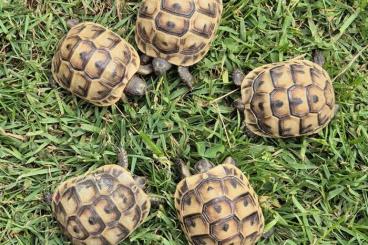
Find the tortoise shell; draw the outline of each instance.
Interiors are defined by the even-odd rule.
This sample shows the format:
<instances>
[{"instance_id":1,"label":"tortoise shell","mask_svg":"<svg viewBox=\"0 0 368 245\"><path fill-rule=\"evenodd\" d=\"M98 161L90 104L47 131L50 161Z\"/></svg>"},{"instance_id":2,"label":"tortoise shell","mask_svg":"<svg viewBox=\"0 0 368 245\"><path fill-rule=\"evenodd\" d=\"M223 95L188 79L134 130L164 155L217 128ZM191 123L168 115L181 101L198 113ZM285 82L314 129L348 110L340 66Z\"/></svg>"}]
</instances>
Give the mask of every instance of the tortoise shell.
<instances>
[{"instance_id":1,"label":"tortoise shell","mask_svg":"<svg viewBox=\"0 0 368 245\"><path fill-rule=\"evenodd\" d=\"M205 56L209 49L211 41L214 39L221 17L223 7L222 0L144 0L140 8L136 25L136 41L140 50L149 56L164 59L173 64L179 66L190 66L198 62Z\"/></svg>"},{"instance_id":2,"label":"tortoise shell","mask_svg":"<svg viewBox=\"0 0 368 245\"><path fill-rule=\"evenodd\" d=\"M73 27L63 39L60 43L57 51L52 60L52 71L54 79L59 85L68 90L79 97L99 106L107 106L115 104L123 95L124 90L129 81L138 70L140 65L140 59L135 49L117 34L98 24L88 22L84 22Z\"/></svg>"},{"instance_id":3,"label":"tortoise shell","mask_svg":"<svg viewBox=\"0 0 368 245\"><path fill-rule=\"evenodd\" d=\"M223 164L211 169L208 172L191 176L183 180L178 184L175 195L175 204L182 227L190 243L196 245L207 245L238 244L246 245L255 244L263 232L264 224L264 218L258 202L257 196L244 175L238 168L230 164Z\"/></svg>"},{"instance_id":4,"label":"tortoise shell","mask_svg":"<svg viewBox=\"0 0 368 245\"><path fill-rule=\"evenodd\" d=\"M128 235L138 227L148 215L150 208L150 200L143 190L136 185L134 180L131 175L126 169L116 165L108 165L102 167L87 175L73 178L62 183L56 190L52 198L52 205L53 213L65 234L71 239L73 244L82 245L114 245L125 239Z\"/></svg>"},{"instance_id":5,"label":"tortoise shell","mask_svg":"<svg viewBox=\"0 0 368 245\"><path fill-rule=\"evenodd\" d=\"M286 62L276 63L262 66L254 70L247 75L243 81L241 87L242 100L245 105L245 122L248 129L259 136L282 138L294 137L315 134L329 124L335 113L335 98L333 85L328 73L319 65L306 60L292 60Z\"/></svg>"}]
</instances>

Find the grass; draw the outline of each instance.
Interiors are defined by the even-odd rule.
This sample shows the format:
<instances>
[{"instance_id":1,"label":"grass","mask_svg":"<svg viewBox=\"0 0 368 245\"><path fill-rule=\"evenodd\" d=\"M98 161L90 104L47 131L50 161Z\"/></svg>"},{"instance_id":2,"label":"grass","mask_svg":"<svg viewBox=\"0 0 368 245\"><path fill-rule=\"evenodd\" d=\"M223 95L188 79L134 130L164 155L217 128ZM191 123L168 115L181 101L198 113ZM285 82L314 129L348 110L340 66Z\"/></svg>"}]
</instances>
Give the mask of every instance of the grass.
<instances>
[{"instance_id":1,"label":"grass","mask_svg":"<svg viewBox=\"0 0 368 245\"><path fill-rule=\"evenodd\" d=\"M226 0L224 14L217 37L208 56L192 68L197 80L193 93L180 83L175 70L164 77L147 77L149 92L144 98L126 103L121 102L110 108L99 108L80 100L61 89L49 87L50 63L58 41L67 32L66 19L73 18L94 21L109 27L134 43L134 23L139 1L65 0L0 0L0 244L67 244L50 213L50 208L43 200L43 194L51 191L62 181L108 163L116 163L116 147L122 145L127 149L133 173L149 177L148 191L165 202L153 209L146 223L136 230L124 244L186 244L175 214L173 199L176 183L181 179L172 161L179 157L192 164L204 157L219 164L229 154L235 158L259 194L266 220L266 233L259 244L368 244L368 48L368 6L366 0L323 0L319 1L297 0ZM231 82L230 75L233 68L240 67L246 71L266 63L284 60L302 55L310 60L312 49L322 49L326 60L325 67L333 78L340 111L329 127L319 134L299 139L281 140L259 138L250 140L244 133L243 116L232 109L232 102L240 96Z\"/></svg>"}]
</instances>

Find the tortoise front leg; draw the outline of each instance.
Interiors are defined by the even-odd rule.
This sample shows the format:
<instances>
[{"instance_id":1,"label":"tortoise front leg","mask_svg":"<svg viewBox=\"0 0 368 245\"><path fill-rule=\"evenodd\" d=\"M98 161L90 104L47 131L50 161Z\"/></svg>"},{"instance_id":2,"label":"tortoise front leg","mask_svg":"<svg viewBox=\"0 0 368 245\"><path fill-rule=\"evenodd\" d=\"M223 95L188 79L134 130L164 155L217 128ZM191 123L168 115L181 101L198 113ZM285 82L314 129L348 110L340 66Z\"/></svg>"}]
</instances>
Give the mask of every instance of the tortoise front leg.
<instances>
[{"instance_id":1,"label":"tortoise front leg","mask_svg":"<svg viewBox=\"0 0 368 245\"><path fill-rule=\"evenodd\" d=\"M178 68L178 72L181 79L189 88L191 91L193 88L193 84L194 78L193 76L190 72L188 67L179 66Z\"/></svg>"},{"instance_id":2,"label":"tortoise front leg","mask_svg":"<svg viewBox=\"0 0 368 245\"><path fill-rule=\"evenodd\" d=\"M323 66L325 62L325 60L323 54L321 50L316 49L312 51L314 52L312 54L313 60L313 62L321 66Z\"/></svg>"},{"instance_id":3,"label":"tortoise front leg","mask_svg":"<svg viewBox=\"0 0 368 245\"><path fill-rule=\"evenodd\" d=\"M134 75L127 85L124 91L127 95L140 96L144 96L146 92L147 84L144 80L139 77L135 75Z\"/></svg>"},{"instance_id":4,"label":"tortoise front leg","mask_svg":"<svg viewBox=\"0 0 368 245\"><path fill-rule=\"evenodd\" d=\"M117 153L118 161L118 165L128 170L129 164L128 160L128 156L126 150L122 148L119 148Z\"/></svg>"},{"instance_id":5,"label":"tortoise front leg","mask_svg":"<svg viewBox=\"0 0 368 245\"><path fill-rule=\"evenodd\" d=\"M153 66L151 60L152 60L151 57L148 56L144 54L143 53L140 57L141 64L140 65L138 72L138 74L144 75L148 75L152 73L153 73Z\"/></svg>"}]
</instances>

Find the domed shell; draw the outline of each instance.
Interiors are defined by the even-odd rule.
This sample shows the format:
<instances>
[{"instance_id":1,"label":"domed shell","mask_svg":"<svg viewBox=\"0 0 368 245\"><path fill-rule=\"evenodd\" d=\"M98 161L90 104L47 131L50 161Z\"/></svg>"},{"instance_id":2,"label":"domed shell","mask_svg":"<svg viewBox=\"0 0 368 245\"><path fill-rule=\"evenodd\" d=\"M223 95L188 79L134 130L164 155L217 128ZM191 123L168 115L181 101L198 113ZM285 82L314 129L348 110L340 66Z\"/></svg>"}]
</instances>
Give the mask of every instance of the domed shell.
<instances>
[{"instance_id":1,"label":"domed shell","mask_svg":"<svg viewBox=\"0 0 368 245\"><path fill-rule=\"evenodd\" d=\"M124 90L129 81L138 70L140 65L140 59L135 49L117 34L98 24L89 22L84 22L72 28L60 43L52 61L52 71L54 79L59 85L68 90L79 97L99 106L107 106L115 104L123 95Z\"/></svg>"},{"instance_id":2,"label":"domed shell","mask_svg":"<svg viewBox=\"0 0 368 245\"><path fill-rule=\"evenodd\" d=\"M130 173L125 169L117 165L108 165L102 167L87 175L73 178L62 183L56 190L52 198L52 205L53 213L65 234L71 239L73 244L88 245L104 245L106 244L115 245L124 239L141 224L148 215L150 208L150 202L148 197L143 190L136 185Z\"/></svg>"},{"instance_id":3,"label":"domed shell","mask_svg":"<svg viewBox=\"0 0 368 245\"><path fill-rule=\"evenodd\" d=\"M291 61L276 63L262 66L254 70L247 75L243 81L241 87L242 100L245 105L245 122L248 129L258 135L268 137L282 138L295 137L314 134L325 128L334 116L335 112L335 98L333 85L328 73L319 65L306 60L291 60Z\"/></svg>"},{"instance_id":4,"label":"domed shell","mask_svg":"<svg viewBox=\"0 0 368 245\"><path fill-rule=\"evenodd\" d=\"M209 245L220 245L224 244L245 245L250 245L255 244L262 234L264 227L264 218L255 193L249 182L242 172L236 166L229 164L223 164L211 169L208 172L191 176L183 180L178 184L175 195L175 204L182 227L190 243L196 245L204 244Z\"/></svg>"},{"instance_id":5,"label":"domed shell","mask_svg":"<svg viewBox=\"0 0 368 245\"><path fill-rule=\"evenodd\" d=\"M190 66L200 61L207 53L210 47L210 43L214 39L221 17L223 7L222 0L144 0L140 8L136 25L136 41L140 50L149 56L164 59L173 64L179 66Z\"/></svg>"}]
</instances>

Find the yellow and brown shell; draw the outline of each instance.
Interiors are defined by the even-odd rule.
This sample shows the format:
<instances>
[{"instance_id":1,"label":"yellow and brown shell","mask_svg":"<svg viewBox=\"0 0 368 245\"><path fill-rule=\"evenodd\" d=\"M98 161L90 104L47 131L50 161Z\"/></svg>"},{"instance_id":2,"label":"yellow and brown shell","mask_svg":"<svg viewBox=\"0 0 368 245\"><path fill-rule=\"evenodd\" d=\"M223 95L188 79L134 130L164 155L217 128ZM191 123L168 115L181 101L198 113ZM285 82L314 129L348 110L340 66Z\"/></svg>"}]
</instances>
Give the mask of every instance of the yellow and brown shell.
<instances>
[{"instance_id":1,"label":"yellow and brown shell","mask_svg":"<svg viewBox=\"0 0 368 245\"><path fill-rule=\"evenodd\" d=\"M65 234L71 239L73 244L80 245L115 245L124 239L142 223L149 213L150 207L150 200L143 190L136 185L130 173L126 169L116 165L108 165L98 169L87 175L70 179L61 184L56 190L52 198L52 205L53 213Z\"/></svg>"},{"instance_id":2,"label":"yellow and brown shell","mask_svg":"<svg viewBox=\"0 0 368 245\"><path fill-rule=\"evenodd\" d=\"M254 70L247 75L243 81L241 87L242 100L245 105L245 122L248 129L259 136L282 138L295 137L314 134L326 127L333 117L335 113L335 98L333 85L328 73L319 65L306 60L291 60L291 61L276 63L262 66Z\"/></svg>"},{"instance_id":3,"label":"yellow and brown shell","mask_svg":"<svg viewBox=\"0 0 368 245\"><path fill-rule=\"evenodd\" d=\"M58 49L52 60L52 71L54 79L59 85L68 90L79 97L99 106L108 106L114 104L123 96L123 92L129 81L138 70L140 65L140 59L135 49L127 42L117 34L98 24L89 22L84 22L73 27L59 45Z\"/></svg>"},{"instance_id":4,"label":"yellow and brown shell","mask_svg":"<svg viewBox=\"0 0 368 245\"><path fill-rule=\"evenodd\" d=\"M208 172L188 177L180 182L177 187L175 195L175 204L182 227L190 243L196 245L204 244L209 245L231 244L238 245L248 245L255 244L262 234L264 226L264 218L256 195L248 180L238 168L230 164L223 164L211 169Z\"/></svg>"},{"instance_id":5,"label":"yellow and brown shell","mask_svg":"<svg viewBox=\"0 0 368 245\"><path fill-rule=\"evenodd\" d=\"M144 0L140 8L136 25L136 41L140 50L147 55L152 57L164 59L173 64L179 66L190 66L200 61L207 53L210 47L210 43L214 39L221 17L223 7L222 0Z\"/></svg>"}]
</instances>

